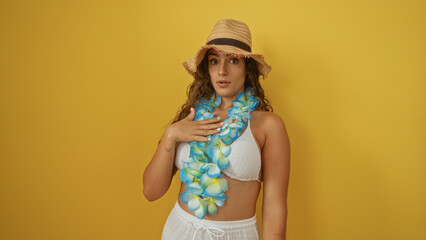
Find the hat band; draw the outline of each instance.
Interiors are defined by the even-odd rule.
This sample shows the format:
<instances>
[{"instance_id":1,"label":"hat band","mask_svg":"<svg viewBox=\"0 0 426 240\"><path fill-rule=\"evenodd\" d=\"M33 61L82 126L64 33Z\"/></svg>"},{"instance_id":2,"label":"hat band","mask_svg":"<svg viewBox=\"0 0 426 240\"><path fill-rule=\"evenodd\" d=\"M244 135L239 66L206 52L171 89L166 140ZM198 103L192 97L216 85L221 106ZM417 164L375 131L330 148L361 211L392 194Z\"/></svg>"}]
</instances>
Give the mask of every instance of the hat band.
<instances>
[{"instance_id":1,"label":"hat band","mask_svg":"<svg viewBox=\"0 0 426 240\"><path fill-rule=\"evenodd\" d=\"M241 49L246 51L251 52L251 47L243 42L241 42L241 41L229 38L216 38L218 39L214 39L208 42L207 41L207 45L227 45L234 46Z\"/></svg>"}]
</instances>

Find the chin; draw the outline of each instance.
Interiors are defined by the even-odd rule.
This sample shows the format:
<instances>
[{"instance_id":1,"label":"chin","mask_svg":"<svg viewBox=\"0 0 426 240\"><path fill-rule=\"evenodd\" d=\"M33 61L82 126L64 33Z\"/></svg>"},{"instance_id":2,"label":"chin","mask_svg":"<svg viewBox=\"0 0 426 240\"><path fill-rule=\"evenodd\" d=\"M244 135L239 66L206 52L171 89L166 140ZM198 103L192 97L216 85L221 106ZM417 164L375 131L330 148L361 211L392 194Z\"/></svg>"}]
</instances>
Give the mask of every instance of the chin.
<instances>
[{"instance_id":1,"label":"chin","mask_svg":"<svg viewBox=\"0 0 426 240\"><path fill-rule=\"evenodd\" d=\"M239 90L231 89L215 89L216 95L223 97L229 98L236 97L238 95L240 91Z\"/></svg>"}]
</instances>

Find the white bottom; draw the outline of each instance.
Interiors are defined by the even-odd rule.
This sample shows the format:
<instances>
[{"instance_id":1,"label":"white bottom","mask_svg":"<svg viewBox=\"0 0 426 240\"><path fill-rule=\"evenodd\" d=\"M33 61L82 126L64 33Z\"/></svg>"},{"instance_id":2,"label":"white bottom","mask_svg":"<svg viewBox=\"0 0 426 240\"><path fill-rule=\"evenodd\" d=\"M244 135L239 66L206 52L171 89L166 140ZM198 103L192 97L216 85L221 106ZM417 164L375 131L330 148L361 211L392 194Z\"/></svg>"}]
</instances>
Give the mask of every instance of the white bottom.
<instances>
[{"instance_id":1,"label":"white bottom","mask_svg":"<svg viewBox=\"0 0 426 240\"><path fill-rule=\"evenodd\" d=\"M164 240L236 240L260 240L259 228L257 222L256 215L251 218L242 220L232 221L216 221L199 219L183 210L177 202L168 217L163 230L161 239Z\"/></svg>"}]
</instances>

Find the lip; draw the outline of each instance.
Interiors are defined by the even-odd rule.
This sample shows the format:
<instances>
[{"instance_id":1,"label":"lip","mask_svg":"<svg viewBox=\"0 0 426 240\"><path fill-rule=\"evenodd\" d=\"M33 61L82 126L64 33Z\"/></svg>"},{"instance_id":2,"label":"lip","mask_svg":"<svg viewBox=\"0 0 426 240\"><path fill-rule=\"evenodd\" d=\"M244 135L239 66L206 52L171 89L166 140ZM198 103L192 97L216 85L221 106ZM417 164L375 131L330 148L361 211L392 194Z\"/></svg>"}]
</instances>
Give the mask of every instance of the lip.
<instances>
[{"instance_id":1,"label":"lip","mask_svg":"<svg viewBox=\"0 0 426 240\"><path fill-rule=\"evenodd\" d=\"M228 81L224 80L220 80L216 82L220 87L226 87L231 83Z\"/></svg>"}]
</instances>

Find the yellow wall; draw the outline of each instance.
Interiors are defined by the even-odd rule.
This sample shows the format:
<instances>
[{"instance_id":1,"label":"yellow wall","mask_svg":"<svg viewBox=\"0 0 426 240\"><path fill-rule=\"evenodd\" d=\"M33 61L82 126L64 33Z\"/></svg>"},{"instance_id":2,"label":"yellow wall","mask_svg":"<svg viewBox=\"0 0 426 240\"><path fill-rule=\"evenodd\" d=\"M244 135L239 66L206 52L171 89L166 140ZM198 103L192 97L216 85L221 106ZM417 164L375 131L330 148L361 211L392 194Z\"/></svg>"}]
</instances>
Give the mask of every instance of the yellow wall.
<instances>
[{"instance_id":1,"label":"yellow wall","mask_svg":"<svg viewBox=\"0 0 426 240\"><path fill-rule=\"evenodd\" d=\"M272 67L271 75L263 85L273 104L276 113L282 116L287 126L292 146L291 173L289 192L288 240L426 240L426 150L426 45L426 3L420 0L302 1L146 1L0 1L0 240L41 239L45 240L90 239L159 239L163 224L177 196L178 182L176 177L169 192L160 200L150 203L143 198L141 176L153 153L164 128L185 98L185 90L191 79L180 63L192 56L206 38L216 21L221 18L235 18L245 21L252 30L254 51L263 53Z\"/></svg>"}]
</instances>

